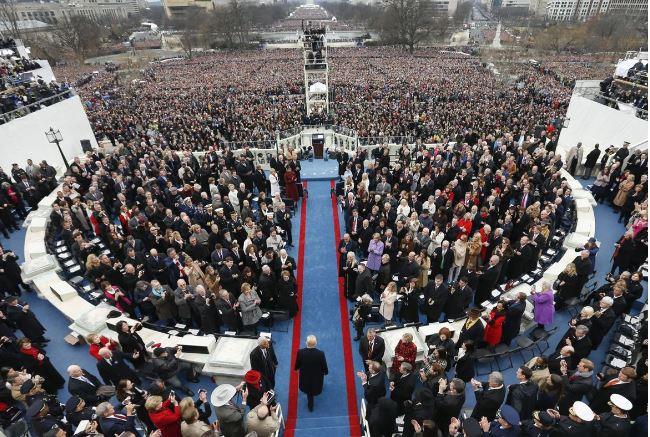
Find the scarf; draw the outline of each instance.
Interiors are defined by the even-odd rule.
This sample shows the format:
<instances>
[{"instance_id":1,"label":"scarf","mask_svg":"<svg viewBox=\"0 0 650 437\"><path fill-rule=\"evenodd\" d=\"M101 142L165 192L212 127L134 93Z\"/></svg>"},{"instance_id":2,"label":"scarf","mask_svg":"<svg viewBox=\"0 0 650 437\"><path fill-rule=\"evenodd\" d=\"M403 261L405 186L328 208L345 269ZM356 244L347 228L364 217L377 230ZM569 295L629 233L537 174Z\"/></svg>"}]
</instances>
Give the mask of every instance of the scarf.
<instances>
[{"instance_id":1,"label":"scarf","mask_svg":"<svg viewBox=\"0 0 650 437\"><path fill-rule=\"evenodd\" d=\"M164 289L163 287L155 288L152 287L151 292L153 295L157 297L161 297L164 291Z\"/></svg>"}]
</instances>

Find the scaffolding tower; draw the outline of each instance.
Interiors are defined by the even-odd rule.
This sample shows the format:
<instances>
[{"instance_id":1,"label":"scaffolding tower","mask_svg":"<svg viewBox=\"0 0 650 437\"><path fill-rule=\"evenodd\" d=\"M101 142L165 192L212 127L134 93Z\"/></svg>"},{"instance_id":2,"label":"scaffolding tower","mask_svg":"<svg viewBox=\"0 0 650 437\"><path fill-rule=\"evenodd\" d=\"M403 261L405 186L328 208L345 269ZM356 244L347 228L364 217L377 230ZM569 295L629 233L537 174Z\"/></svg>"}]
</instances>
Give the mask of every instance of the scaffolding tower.
<instances>
[{"instance_id":1,"label":"scaffolding tower","mask_svg":"<svg viewBox=\"0 0 650 437\"><path fill-rule=\"evenodd\" d=\"M312 26L311 22L307 27L303 29L301 40L303 46L304 66L304 77L305 93L307 117L313 117L326 116L329 112L329 91L328 74L329 70L327 58L326 28L323 26Z\"/></svg>"}]
</instances>

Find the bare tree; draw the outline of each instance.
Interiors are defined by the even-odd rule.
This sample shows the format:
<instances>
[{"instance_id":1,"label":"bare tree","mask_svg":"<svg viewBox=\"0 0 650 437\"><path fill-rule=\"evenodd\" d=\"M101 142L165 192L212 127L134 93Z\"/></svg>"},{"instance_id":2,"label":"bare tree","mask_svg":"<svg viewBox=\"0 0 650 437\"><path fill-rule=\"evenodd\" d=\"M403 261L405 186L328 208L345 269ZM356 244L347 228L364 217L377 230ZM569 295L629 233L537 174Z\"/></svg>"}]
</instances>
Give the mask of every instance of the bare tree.
<instances>
[{"instance_id":1,"label":"bare tree","mask_svg":"<svg viewBox=\"0 0 650 437\"><path fill-rule=\"evenodd\" d=\"M416 45L429 38L434 28L433 11L431 0L387 0L383 17L381 30L390 42L396 42L405 47L412 53Z\"/></svg>"},{"instance_id":2,"label":"bare tree","mask_svg":"<svg viewBox=\"0 0 650 437\"><path fill-rule=\"evenodd\" d=\"M199 45L199 40L201 39L200 30L202 27L208 16L200 7L190 7L186 9L184 17L178 19L174 24L176 28L181 29L180 40L182 46L188 57L191 59L195 50Z\"/></svg>"},{"instance_id":3,"label":"bare tree","mask_svg":"<svg viewBox=\"0 0 650 437\"><path fill-rule=\"evenodd\" d=\"M457 5L457 7L453 15L453 19L456 25L463 24L469 16L471 12L473 6L472 2L464 1Z\"/></svg>"},{"instance_id":4,"label":"bare tree","mask_svg":"<svg viewBox=\"0 0 650 437\"><path fill-rule=\"evenodd\" d=\"M8 30L9 34L14 38L21 38L21 34L18 22L20 20L19 15L17 11L17 4L16 0L0 0L0 20L6 23Z\"/></svg>"},{"instance_id":5,"label":"bare tree","mask_svg":"<svg viewBox=\"0 0 650 437\"><path fill-rule=\"evenodd\" d=\"M102 33L100 24L87 17L78 15L67 18L59 23L53 34L56 43L66 50L71 51L78 60L81 61L88 57L96 54L99 50Z\"/></svg>"}]
</instances>

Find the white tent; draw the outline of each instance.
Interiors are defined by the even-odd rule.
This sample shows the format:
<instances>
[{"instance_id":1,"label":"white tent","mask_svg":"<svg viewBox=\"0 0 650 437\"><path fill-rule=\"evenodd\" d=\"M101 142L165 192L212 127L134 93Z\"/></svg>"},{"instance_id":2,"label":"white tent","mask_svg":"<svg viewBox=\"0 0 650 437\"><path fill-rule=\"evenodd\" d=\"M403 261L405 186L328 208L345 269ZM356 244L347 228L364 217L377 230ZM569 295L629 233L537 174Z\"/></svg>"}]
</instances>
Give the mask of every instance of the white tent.
<instances>
[{"instance_id":1,"label":"white tent","mask_svg":"<svg viewBox=\"0 0 650 437\"><path fill-rule=\"evenodd\" d=\"M326 93L327 91L327 86L324 84L320 82L316 82L309 87L309 91L312 93Z\"/></svg>"},{"instance_id":2,"label":"white tent","mask_svg":"<svg viewBox=\"0 0 650 437\"><path fill-rule=\"evenodd\" d=\"M630 68L636 64L640 59L625 59L618 63L615 71L615 75L621 77L627 77L628 72ZM647 65L648 61L642 60L643 64Z\"/></svg>"}]
</instances>

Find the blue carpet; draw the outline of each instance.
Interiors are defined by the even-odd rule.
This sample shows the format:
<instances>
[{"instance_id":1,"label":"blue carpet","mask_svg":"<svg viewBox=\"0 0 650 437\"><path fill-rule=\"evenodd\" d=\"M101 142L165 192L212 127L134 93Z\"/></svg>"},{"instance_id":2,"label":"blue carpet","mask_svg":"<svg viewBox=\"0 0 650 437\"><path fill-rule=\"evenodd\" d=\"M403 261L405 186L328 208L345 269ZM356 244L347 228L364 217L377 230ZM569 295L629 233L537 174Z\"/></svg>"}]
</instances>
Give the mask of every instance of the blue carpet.
<instances>
[{"instance_id":1,"label":"blue carpet","mask_svg":"<svg viewBox=\"0 0 650 437\"><path fill-rule=\"evenodd\" d=\"M328 181L334 178L338 177L338 165L336 160L330 159L327 161L317 159L312 161L306 160L300 161L301 169L301 179L311 181Z\"/></svg>"},{"instance_id":2,"label":"blue carpet","mask_svg":"<svg viewBox=\"0 0 650 437\"><path fill-rule=\"evenodd\" d=\"M306 396L300 392L298 403L298 412L296 428L296 436L318 436L345 435L349 434L343 356L337 275L337 258L335 246L333 222L331 208L330 183L326 181L315 181L309 183L309 205L307 211L305 261L301 331L301 348L307 336L314 333L318 339L318 348L324 351L328 362L329 374L326 378L323 393L316 398L314 412L308 412Z\"/></svg>"}]
</instances>

